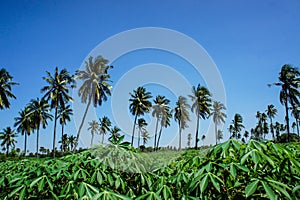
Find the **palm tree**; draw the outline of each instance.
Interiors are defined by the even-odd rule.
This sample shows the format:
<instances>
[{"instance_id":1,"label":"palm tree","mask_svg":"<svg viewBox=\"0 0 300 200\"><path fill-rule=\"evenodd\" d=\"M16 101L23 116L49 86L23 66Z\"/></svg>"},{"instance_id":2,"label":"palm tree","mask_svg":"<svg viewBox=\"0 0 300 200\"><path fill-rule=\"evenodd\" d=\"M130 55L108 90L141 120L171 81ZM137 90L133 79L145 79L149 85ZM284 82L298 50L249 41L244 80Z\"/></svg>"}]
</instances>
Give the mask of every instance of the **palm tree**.
<instances>
[{"instance_id":1,"label":"palm tree","mask_svg":"<svg viewBox=\"0 0 300 200\"><path fill-rule=\"evenodd\" d=\"M65 134L64 133L64 127L67 123L68 120L70 123L71 119L70 116L73 115L73 111L71 107L69 106L71 105L67 105L67 106L63 108L64 107L60 107L58 110L58 115L57 117L59 118L59 122L61 125L62 131L61 129L62 135L61 137L63 138ZM62 143L62 150L66 149L65 148L65 143ZM64 151L63 152L64 154Z\"/></svg>"},{"instance_id":2,"label":"palm tree","mask_svg":"<svg viewBox=\"0 0 300 200\"><path fill-rule=\"evenodd\" d=\"M8 128L3 129L3 132L0 132L0 139L2 142L1 141L1 146L4 146L4 148L6 151L6 156L8 156L10 146L15 147L15 143L17 143L17 141L13 138L17 137L17 135L14 130L11 129L11 127L6 127Z\"/></svg>"},{"instance_id":3,"label":"palm tree","mask_svg":"<svg viewBox=\"0 0 300 200\"><path fill-rule=\"evenodd\" d=\"M150 138L150 136L147 130L145 129L141 134L141 135L143 142L144 147Z\"/></svg>"},{"instance_id":4,"label":"palm tree","mask_svg":"<svg viewBox=\"0 0 300 200\"><path fill-rule=\"evenodd\" d=\"M243 119L241 115L239 114L235 114L234 117L233 121L232 119L233 132L236 139L238 139L239 136L242 129L243 127L244 129L244 127L242 123L243 123Z\"/></svg>"},{"instance_id":5,"label":"palm tree","mask_svg":"<svg viewBox=\"0 0 300 200\"><path fill-rule=\"evenodd\" d=\"M299 105L295 105L293 102L292 116L293 115L295 119L296 129L297 127L297 134L300 142L299 131L299 126L300 120L299 122L300 116L300 114Z\"/></svg>"},{"instance_id":6,"label":"palm tree","mask_svg":"<svg viewBox=\"0 0 300 200\"><path fill-rule=\"evenodd\" d=\"M100 134L102 134L102 145L104 142L104 137L107 132L110 131L110 128L112 124L109 118L105 116L101 119L99 119L100 121Z\"/></svg>"},{"instance_id":7,"label":"palm tree","mask_svg":"<svg viewBox=\"0 0 300 200\"><path fill-rule=\"evenodd\" d=\"M122 130L116 126L115 126L110 130L112 136L111 137L112 139L113 135L117 140L120 136L120 133L118 133Z\"/></svg>"},{"instance_id":8,"label":"palm tree","mask_svg":"<svg viewBox=\"0 0 300 200\"><path fill-rule=\"evenodd\" d=\"M201 139L203 143L203 147L204 145L204 141L206 138L206 136L204 135L202 135Z\"/></svg>"},{"instance_id":9,"label":"palm tree","mask_svg":"<svg viewBox=\"0 0 300 200\"><path fill-rule=\"evenodd\" d=\"M235 137L234 128L232 124L231 124L228 129L228 130L230 134L230 139L233 137Z\"/></svg>"},{"instance_id":10,"label":"palm tree","mask_svg":"<svg viewBox=\"0 0 300 200\"><path fill-rule=\"evenodd\" d=\"M76 143L73 150L74 152L78 144L79 139L82 128L91 103L93 103L93 107L101 106L103 102L107 101L108 97L111 93L112 86L110 85L111 79L110 81L110 76L108 73L108 69L112 68L112 66L108 66L108 61L101 56L96 57L93 62L93 58L91 55L85 63L85 70L76 70L76 79L84 81L83 82L82 86L79 88L78 95L81 96L81 103L87 103L87 106L83 115L83 118L79 127L76 139Z\"/></svg>"},{"instance_id":11,"label":"palm tree","mask_svg":"<svg viewBox=\"0 0 300 200\"><path fill-rule=\"evenodd\" d=\"M129 107L131 114L135 116L133 128L131 145L133 146L134 136L135 128L138 116L142 116L146 113L149 113L152 106L151 102L148 100L153 97L149 91L148 93L144 87L138 87L137 89L133 91L133 95L131 92L130 94L131 98L128 100L131 102L129 106Z\"/></svg>"},{"instance_id":12,"label":"palm tree","mask_svg":"<svg viewBox=\"0 0 300 200\"><path fill-rule=\"evenodd\" d=\"M87 124L89 124L89 126L88 130L92 131L91 132L92 137L91 140L91 146L92 148L94 137L94 136L97 132L98 134L98 132L100 128L100 124L97 122L99 121L93 120Z\"/></svg>"},{"instance_id":13,"label":"palm tree","mask_svg":"<svg viewBox=\"0 0 300 200\"><path fill-rule=\"evenodd\" d=\"M19 83L13 82L12 81L13 77L3 68L1 69L0 70L0 108L1 110L5 108L9 108L10 106L9 98L17 99L16 98L14 94L13 94L11 90L13 85L17 85Z\"/></svg>"},{"instance_id":14,"label":"palm tree","mask_svg":"<svg viewBox=\"0 0 300 200\"><path fill-rule=\"evenodd\" d=\"M183 130L188 127L188 122L190 121L190 117L188 109L190 108L190 106L187 102L187 98L183 97L184 96L179 96L177 101L176 104L174 116L175 121L179 122L178 123L179 129L179 151L181 148L181 136L182 130Z\"/></svg>"},{"instance_id":15,"label":"palm tree","mask_svg":"<svg viewBox=\"0 0 300 200\"><path fill-rule=\"evenodd\" d=\"M190 148L191 146L192 135L190 132L187 137L187 147Z\"/></svg>"},{"instance_id":16,"label":"palm tree","mask_svg":"<svg viewBox=\"0 0 300 200\"><path fill-rule=\"evenodd\" d=\"M156 123L155 133L154 138L154 149L156 148L157 144L157 139L158 125L160 121L161 123L162 117L162 116L166 114L166 108L167 106L170 102L170 100L166 99L165 96L157 95L154 101L154 103L155 103L152 108L153 108L152 115L152 116L157 118Z\"/></svg>"},{"instance_id":17,"label":"palm tree","mask_svg":"<svg viewBox=\"0 0 300 200\"><path fill-rule=\"evenodd\" d=\"M293 67L288 64L284 64L286 65L283 65L279 74L279 82L273 84L274 85L279 86L281 87L280 96L280 103L285 106L285 118L287 130L288 137L287 138L288 142L290 141L290 137L289 118L289 104L293 105L291 104L299 105L299 101L300 93L298 89L299 85L299 79L300 73L297 68ZM272 85L272 84L269 84L269 86Z\"/></svg>"},{"instance_id":18,"label":"palm tree","mask_svg":"<svg viewBox=\"0 0 300 200\"><path fill-rule=\"evenodd\" d=\"M40 125L45 129L48 124L47 120L50 119L51 121L53 117L50 113L50 106L47 102L46 100L37 98L36 100L31 100L30 104L28 105L30 112L30 117L32 118L34 129L38 130L37 131L36 150L36 155L38 159L39 141L39 137Z\"/></svg>"},{"instance_id":19,"label":"palm tree","mask_svg":"<svg viewBox=\"0 0 300 200\"><path fill-rule=\"evenodd\" d=\"M42 98L48 101L51 100L51 109L55 109L54 118L54 123L53 144L53 157L55 157L55 153L56 151L55 147L56 141L56 130L58 115L58 110L61 109L61 110L65 109L65 103L71 101L72 101L72 97L69 94L69 88L74 87L74 76L70 75L68 71L66 69L62 69L59 73L58 68L57 66L53 75L50 72L46 71L47 75L47 77L43 77L43 81L44 80L49 84L41 89L41 92L46 94Z\"/></svg>"},{"instance_id":20,"label":"palm tree","mask_svg":"<svg viewBox=\"0 0 300 200\"><path fill-rule=\"evenodd\" d=\"M218 135L217 128L219 124L224 123L225 123L225 118L228 116L223 112L221 111L226 110L226 108L223 103L216 101L214 101L213 104L212 108L212 112L211 115L213 116L213 120L215 124L215 129L216 145L218 140Z\"/></svg>"},{"instance_id":21,"label":"palm tree","mask_svg":"<svg viewBox=\"0 0 300 200\"><path fill-rule=\"evenodd\" d=\"M273 141L275 141L274 127L273 126L272 119L276 116L277 112L277 109L273 106L275 105L271 104L267 106L267 108L266 112L268 117L269 117L270 121L270 128L272 135Z\"/></svg>"},{"instance_id":22,"label":"palm tree","mask_svg":"<svg viewBox=\"0 0 300 200\"><path fill-rule=\"evenodd\" d=\"M157 150L159 146L159 142L161 137L163 127L166 128L169 126L170 126L170 121L172 117L172 109L171 111L170 107L167 106L166 105L165 110L162 114L161 123L159 134L157 142L156 148Z\"/></svg>"},{"instance_id":23,"label":"palm tree","mask_svg":"<svg viewBox=\"0 0 300 200\"><path fill-rule=\"evenodd\" d=\"M61 150L63 154L67 151L68 147L69 140L68 139L68 135L67 134L63 134L61 140L58 142L61 143Z\"/></svg>"},{"instance_id":24,"label":"palm tree","mask_svg":"<svg viewBox=\"0 0 300 200\"><path fill-rule=\"evenodd\" d=\"M219 142L220 144L220 140L223 139L223 134L222 130L218 130L217 133L217 139Z\"/></svg>"},{"instance_id":25,"label":"palm tree","mask_svg":"<svg viewBox=\"0 0 300 200\"><path fill-rule=\"evenodd\" d=\"M245 131L243 136L244 136L246 140L247 140L247 139L249 136L249 132L247 131Z\"/></svg>"},{"instance_id":26,"label":"palm tree","mask_svg":"<svg viewBox=\"0 0 300 200\"><path fill-rule=\"evenodd\" d=\"M138 138L138 147L140 147L140 139L142 132L145 132L146 128L144 128L148 125L144 118L140 118L139 120L138 118L138 125L137 123L138 127L137 128L139 129Z\"/></svg>"},{"instance_id":27,"label":"palm tree","mask_svg":"<svg viewBox=\"0 0 300 200\"><path fill-rule=\"evenodd\" d=\"M209 91L206 87L200 86L200 84L199 83L197 87L193 86L192 91L192 95L189 95L193 103L191 109L196 115L197 119L196 124L196 136L195 149L197 149L198 145L198 139L197 141L198 136L199 126L199 121L200 117L203 119L205 119L209 117L210 115L211 99L211 95Z\"/></svg>"},{"instance_id":28,"label":"palm tree","mask_svg":"<svg viewBox=\"0 0 300 200\"><path fill-rule=\"evenodd\" d=\"M24 109L19 112L19 117L16 117L15 120L14 127L16 127L18 132L25 136L24 141L24 156L26 156L27 148L27 136L29 136L33 129L33 124L32 120L30 116L30 110L28 106L27 105Z\"/></svg>"},{"instance_id":29,"label":"palm tree","mask_svg":"<svg viewBox=\"0 0 300 200\"><path fill-rule=\"evenodd\" d=\"M76 143L76 137L72 135L70 136L68 136L68 145L70 145L70 149L73 150Z\"/></svg>"}]
</instances>

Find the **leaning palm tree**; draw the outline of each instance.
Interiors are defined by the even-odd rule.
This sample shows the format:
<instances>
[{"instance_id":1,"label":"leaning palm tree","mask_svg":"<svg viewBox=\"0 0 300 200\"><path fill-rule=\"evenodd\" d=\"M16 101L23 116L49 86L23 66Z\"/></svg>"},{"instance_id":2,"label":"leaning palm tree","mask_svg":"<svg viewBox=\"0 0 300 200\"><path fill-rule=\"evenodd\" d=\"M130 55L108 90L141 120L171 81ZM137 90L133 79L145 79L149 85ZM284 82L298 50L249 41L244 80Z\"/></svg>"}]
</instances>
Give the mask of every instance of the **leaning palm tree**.
<instances>
[{"instance_id":1,"label":"leaning palm tree","mask_svg":"<svg viewBox=\"0 0 300 200\"><path fill-rule=\"evenodd\" d=\"M135 128L137 121L138 116L142 116L146 113L149 113L152 106L151 102L148 100L153 97L152 96L151 93L146 91L146 88L142 87L138 87L137 89L132 92L134 93L130 93L131 98L128 100L131 102L129 106L129 107L131 114L135 116L134 121L132 136L131 146L133 146Z\"/></svg>"},{"instance_id":2,"label":"leaning palm tree","mask_svg":"<svg viewBox=\"0 0 300 200\"><path fill-rule=\"evenodd\" d=\"M279 82L274 83L272 84L278 86L280 86L281 87L279 100L280 98L280 103L285 106L285 118L288 137L287 138L288 142L290 141L290 137L289 118L289 104L293 105L291 104L299 105L299 101L300 93L298 88L299 86L299 81L300 73L298 69L288 64L284 64L286 65L283 65L279 74ZM270 83L269 86L272 85Z\"/></svg>"},{"instance_id":3,"label":"leaning palm tree","mask_svg":"<svg viewBox=\"0 0 300 200\"><path fill-rule=\"evenodd\" d=\"M144 118L139 118L138 121L137 125L139 126L137 127L139 131L138 134L138 147L140 147L140 143L141 133L146 131L144 130L147 128L145 128L148 124Z\"/></svg>"},{"instance_id":4,"label":"leaning palm tree","mask_svg":"<svg viewBox=\"0 0 300 200\"><path fill-rule=\"evenodd\" d=\"M47 102L46 100L37 98L36 100L31 100L30 104L28 105L30 112L30 117L32 118L34 129L36 129L37 133L36 148L36 155L38 159L39 141L39 136L40 126L42 125L43 129L44 127L45 129L48 124L47 119L52 120L53 116L50 113L50 106Z\"/></svg>"},{"instance_id":5,"label":"leaning palm tree","mask_svg":"<svg viewBox=\"0 0 300 200\"><path fill-rule=\"evenodd\" d=\"M156 149L158 149L159 145L159 143L162 133L162 129L164 128L168 128L166 127L170 126L170 121L172 117L172 109L171 111L170 107L166 106L165 109L165 111L163 113L160 126L160 129L157 141Z\"/></svg>"},{"instance_id":6,"label":"leaning palm tree","mask_svg":"<svg viewBox=\"0 0 300 200\"><path fill-rule=\"evenodd\" d=\"M112 86L110 85L111 79L110 81L110 76L108 73L108 69L112 68L112 66L108 66L108 61L101 56L96 57L93 61L92 55L85 63L85 70L76 70L76 79L83 81L81 87L79 88L78 95L81 96L81 102L87 104L82 120L77 133L76 142L73 150L74 152L77 147L81 131L83 127L86 116L89 108L92 102L94 107L101 106L103 102L107 101L108 97L111 93Z\"/></svg>"},{"instance_id":7,"label":"leaning palm tree","mask_svg":"<svg viewBox=\"0 0 300 200\"><path fill-rule=\"evenodd\" d=\"M11 127L6 127L8 128L3 129L3 132L0 132L0 139L2 142L1 141L1 146L5 146L4 147L6 151L6 156L8 156L10 146L11 147L15 147L15 143L17 143L17 141L13 138L17 137L17 135L14 130L11 129Z\"/></svg>"},{"instance_id":8,"label":"leaning palm tree","mask_svg":"<svg viewBox=\"0 0 300 200\"><path fill-rule=\"evenodd\" d=\"M272 121L276 115L277 113L277 109L273 106L275 105L271 104L267 106L267 108L266 113L270 120L270 128L272 135L273 141L275 141L274 127Z\"/></svg>"},{"instance_id":9,"label":"leaning palm tree","mask_svg":"<svg viewBox=\"0 0 300 200\"><path fill-rule=\"evenodd\" d=\"M54 118L54 123L53 144L53 157L55 157L56 149L55 150L56 140L56 130L58 115L58 111L59 109L63 110L65 107L65 103L73 100L69 93L70 92L69 88L74 87L74 76L70 75L70 74L66 69L62 69L59 73L58 67L56 67L53 75L49 72L47 70L47 77L43 77L43 78L47 83L49 85L42 87L41 92L46 94L42 98L48 101L50 100L51 109L55 109Z\"/></svg>"},{"instance_id":10,"label":"leaning palm tree","mask_svg":"<svg viewBox=\"0 0 300 200\"><path fill-rule=\"evenodd\" d=\"M187 102L187 98L182 96L179 96L177 101L176 104L174 116L175 121L178 122L179 130L179 151L181 148L181 138L182 130L183 130L188 127L188 122L190 121L190 117L189 112L190 106Z\"/></svg>"},{"instance_id":11,"label":"leaning palm tree","mask_svg":"<svg viewBox=\"0 0 300 200\"><path fill-rule=\"evenodd\" d=\"M88 130L92 131L91 132L92 137L91 138L91 146L92 148L94 137L94 135L98 133L100 128L100 124L97 122L99 121L93 120L87 124L89 124Z\"/></svg>"},{"instance_id":12,"label":"leaning palm tree","mask_svg":"<svg viewBox=\"0 0 300 200\"><path fill-rule=\"evenodd\" d=\"M201 87L199 83L197 87L193 86L192 91L192 95L189 95L193 103L191 109L196 115L197 118L196 123L196 136L195 149L199 148L198 147L198 139L199 123L200 117L203 119L205 119L209 117L210 116L211 100L211 95L209 91L206 87L202 86Z\"/></svg>"},{"instance_id":13,"label":"leaning palm tree","mask_svg":"<svg viewBox=\"0 0 300 200\"><path fill-rule=\"evenodd\" d=\"M16 127L18 132L25 136L24 141L24 156L26 156L27 148L27 136L29 136L33 129L33 124L32 120L30 116L30 110L28 106L27 105L24 109L19 112L19 116L15 118L14 128L15 127Z\"/></svg>"},{"instance_id":14,"label":"leaning palm tree","mask_svg":"<svg viewBox=\"0 0 300 200\"><path fill-rule=\"evenodd\" d=\"M101 117L103 118L98 120L100 120L100 134L102 134L102 144L104 144L104 137L107 132L110 131L110 128L112 124L110 120L107 116L103 116L105 117Z\"/></svg>"},{"instance_id":15,"label":"leaning palm tree","mask_svg":"<svg viewBox=\"0 0 300 200\"><path fill-rule=\"evenodd\" d=\"M242 123L243 123L243 119L241 115L240 114L236 114L235 113L234 118L232 121L233 130L235 135L235 138L238 139L241 131L244 127Z\"/></svg>"},{"instance_id":16,"label":"leaning palm tree","mask_svg":"<svg viewBox=\"0 0 300 200\"><path fill-rule=\"evenodd\" d=\"M165 96L157 95L155 99L154 100L154 104L152 108L153 109L152 114L153 117L156 117L156 125L154 137L154 149L156 148L157 144L158 125L162 120L162 116L165 115L166 115L166 108L170 102L170 100L166 99Z\"/></svg>"},{"instance_id":17,"label":"leaning palm tree","mask_svg":"<svg viewBox=\"0 0 300 200\"><path fill-rule=\"evenodd\" d=\"M57 117L59 118L59 122L61 125L61 132L62 136L60 137L64 138L64 128L67 123L67 121L71 122L71 115L73 115L73 111L71 107L69 106L71 105L68 105L64 107L65 108L61 107L58 110L58 115ZM65 149L65 143L62 143L61 147L62 149L63 150ZM61 152L65 153L64 152L64 151Z\"/></svg>"},{"instance_id":18,"label":"leaning palm tree","mask_svg":"<svg viewBox=\"0 0 300 200\"><path fill-rule=\"evenodd\" d=\"M217 145L218 137L218 125L222 124L220 123L225 123L225 118L228 116L222 111L225 110L226 110L226 108L223 103L216 101L214 101L213 104L212 108L212 112L211 115L213 116L213 120L215 125L215 131L216 143Z\"/></svg>"},{"instance_id":19,"label":"leaning palm tree","mask_svg":"<svg viewBox=\"0 0 300 200\"><path fill-rule=\"evenodd\" d=\"M12 81L13 77L3 68L1 69L0 70L0 108L1 110L5 108L9 108L10 106L9 98L11 98L16 99L15 95L12 92L12 87L13 85L17 85L18 83Z\"/></svg>"}]
</instances>

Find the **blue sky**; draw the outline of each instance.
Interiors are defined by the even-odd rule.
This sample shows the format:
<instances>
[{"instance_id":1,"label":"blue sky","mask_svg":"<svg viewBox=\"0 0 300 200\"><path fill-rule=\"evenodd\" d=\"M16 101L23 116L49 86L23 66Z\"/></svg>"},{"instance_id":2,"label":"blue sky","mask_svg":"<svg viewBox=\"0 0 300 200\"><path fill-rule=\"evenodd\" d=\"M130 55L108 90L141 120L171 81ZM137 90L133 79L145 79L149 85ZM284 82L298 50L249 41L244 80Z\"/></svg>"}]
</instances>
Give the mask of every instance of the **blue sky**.
<instances>
[{"instance_id":1,"label":"blue sky","mask_svg":"<svg viewBox=\"0 0 300 200\"><path fill-rule=\"evenodd\" d=\"M228 118L224 127L224 138L228 137L226 130L235 113L239 113L243 116L246 129L252 128L256 124L255 115L256 111L264 111L268 104L274 104L278 110L277 120L283 123L283 109L278 100L279 88L268 88L267 84L277 81L278 72L283 64L288 63L299 67L300 36L300 2L296 0L278 1L274 0L258 1L190 1L97 1L15 1L0 1L0 66L6 68L20 85L13 88L13 92L17 96L17 100L12 100L11 110L0 110L0 129L14 124L13 120L21 109L32 99L42 96L39 89L46 84L42 79L46 70L53 72L56 66L65 67L72 73L81 66L84 60L97 45L111 36L130 29L146 27L158 27L170 29L180 32L197 41L208 53L217 66L222 78L226 92L226 104ZM121 57L113 63L115 67L111 72L112 80L116 83L129 71L140 65L151 63L160 63L168 66L181 74L193 85L200 83L204 85L203 77L197 75L192 67L186 61L166 52L154 50L143 50L129 53ZM166 95L171 101L173 107L177 97L168 89L155 84L147 84L147 89L155 95L160 94ZM47 129L41 131L41 146L51 148L53 123L50 123ZM107 115L113 118L111 111L111 104L110 99L104 106L96 109L97 118ZM165 131L165 141L164 145L168 145L177 132L177 125L173 120L171 128ZM73 121L66 128L66 132L70 134L76 134L76 129ZM34 134L29 137L29 148L33 152L36 138ZM208 122L201 122L201 134L206 132ZM19 136L17 147L23 148L23 137ZM191 125L191 130L185 130L183 138L189 132L194 133ZM123 129L131 129L130 123ZM149 132L153 132L153 127L149 126ZM118 101L127 101L129 97ZM150 123L152 117L146 117ZM209 138L207 143L214 142Z\"/></svg>"}]
</instances>

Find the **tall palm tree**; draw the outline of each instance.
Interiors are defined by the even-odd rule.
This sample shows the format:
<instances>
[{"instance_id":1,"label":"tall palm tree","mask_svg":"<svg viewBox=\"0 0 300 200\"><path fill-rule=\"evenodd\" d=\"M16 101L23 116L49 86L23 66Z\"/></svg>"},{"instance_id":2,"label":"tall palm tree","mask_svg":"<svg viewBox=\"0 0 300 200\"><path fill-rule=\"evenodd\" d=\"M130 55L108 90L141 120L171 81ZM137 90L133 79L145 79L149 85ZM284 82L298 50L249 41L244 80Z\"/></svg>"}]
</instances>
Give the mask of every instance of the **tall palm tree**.
<instances>
[{"instance_id":1,"label":"tall palm tree","mask_svg":"<svg viewBox=\"0 0 300 200\"><path fill-rule=\"evenodd\" d=\"M140 147L140 141L141 135L144 131L145 133L146 128L145 128L148 124L144 118L139 118L138 120L138 124L137 122L138 127L137 127L139 131L138 136L138 147Z\"/></svg>"},{"instance_id":2,"label":"tall palm tree","mask_svg":"<svg viewBox=\"0 0 300 200\"><path fill-rule=\"evenodd\" d=\"M287 138L288 142L290 141L290 137L289 118L289 104L291 104L295 103L295 105L299 105L299 101L300 93L298 89L300 78L299 80L300 73L298 69L288 64L284 64L286 65L283 65L279 74L279 82L272 84L281 87L280 95L279 100L280 98L280 103L285 106L285 118L287 130L288 137ZM270 83L269 86L271 85Z\"/></svg>"},{"instance_id":3,"label":"tall palm tree","mask_svg":"<svg viewBox=\"0 0 300 200\"><path fill-rule=\"evenodd\" d=\"M24 141L24 156L26 156L27 148L27 136L29 136L32 131L34 127L33 124L32 119L30 116L30 110L28 106L27 105L24 109L19 112L19 116L15 118L14 128L15 127L16 127L18 132L25 136Z\"/></svg>"},{"instance_id":4,"label":"tall palm tree","mask_svg":"<svg viewBox=\"0 0 300 200\"><path fill-rule=\"evenodd\" d=\"M141 135L143 142L144 147L150 138L150 136L147 130L145 129L141 134Z\"/></svg>"},{"instance_id":5,"label":"tall palm tree","mask_svg":"<svg viewBox=\"0 0 300 200\"><path fill-rule=\"evenodd\" d=\"M197 87L193 86L192 89L192 95L189 95L193 103L191 109L196 115L197 119L196 124L196 136L195 149L197 149L198 145L198 139L199 123L200 117L203 119L205 119L209 117L210 115L211 101L211 95L209 91L206 87L202 86L201 87L199 83Z\"/></svg>"},{"instance_id":6,"label":"tall palm tree","mask_svg":"<svg viewBox=\"0 0 300 200\"><path fill-rule=\"evenodd\" d=\"M266 112L268 117L269 117L270 121L270 128L272 135L273 141L275 141L275 137L273 124L272 122L273 118L277 115L277 109L273 106L275 105L271 104L267 106L267 108Z\"/></svg>"},{"instance_id":7,"label":"tall palm tree","mask_svg":"<svg viewBox=\"0 0 300 200\"><path fill-rule=\"evenodd\" d=\"M13 138L17 137L17 135L14 130L11 129L11 127L6 127L8 128L3 129L3 132L0 132L0 139L2 142L1 141L1 146L5 146L4 147L6 151L6 156L8 156L10 146L15 147L15 143L17 143L17 141Z\"/></svg>"},{"instance_id":8,"label":"tall palm tree","mask_svg":"<svg viewBox=\"0 0 300 200\"><path fill-rule=\"evenodd\" d=\"M74 76L70 75L70 74L66 69L62 69L59 73L58 67L56 67L53 76L50 72L46 71L47 75L47 77L43 77L43 79L49 84L41 89L41 92L46 94L42 98L48 101L50 100L51 109L55 109L54 118L54 123L53 144L53 157L55 157L55 153L56 151L55 147L56 143L56 130L58 115L58 111L59 109L63 110L65 107L66 102L72 101L72 98L69 93L71 87L74 87Z\"/></svg>"},{"instance_id":9,"label":"tall palm tree","mask_svg":"<svg viewBox=\"0 0 300 200\"><path fill-rule=\"evenodd\" d=\"M214 101L213 104L212 108L212 112L211 115L213 116L213 120L215 124L215 131L216 143L217 145L218 137L218 125L222 124L220 123L225 123L225 118L228 116L222 111L225 110L226 110L226 108L223 103L216 101Z\"/></svg>"},{"instance_id":10,"label":"tall palm tree","mask_svg":"<svg viewBox=\"0 0 300 200\"><path fill-rule=\"evenodd\" d=\"M165 110L162 115L159 134L157 141L156 149L158 149L159 145L160 137L161 139L162 129L164 128L168 128L166 127L170 126L170 121L172 117L172 109L171 111L170 107L166 106L165 109Z\"/></svg>"},{"instance_id":11,"label":"tall palm tree","mask_svg":"<svg viewBox=\"0 0 300 200\"><path fill-rule=\"evenodd\" d=\"M170 100L166 99L165 96L157 95L155 99L154 100L154 104L152 108L153 109L152 114L153 117L156 117L156 125L154 139L154 149L156 148L157 144L158 125L162 120L162 116L165 115L166 115L166 108L170 102Z\"/></svg>"},{"instance_id":12,"label":"tall palm tree","mask_svg":"<svg viewBox=\"0 0 300 200\"><path fill-rule=\"evenodd\" d=\"M68 105L63 108L64 107L60 107L58 110L58 115L57 117L59 118L59 122L61 126L61 132L62 136L60 137L64 138L64 128L67 123L67 121L71 122L71 115L73 115L73 111L70 105ZM63 144L61 146L63 151L65 148L65 143L61 143ZM63 152L64 154L64 151Z\"/></svg>"},{"instance_id":13,"label":"tall palm tree","mask_svg":"<svg viewBox=\"0 0 300 200\"><path fill-rule=\"evenodd\" d=\"M131 102L129 106L129 107L131 114L135 116L133 128L131 145L133 146L134 137L135 127L137 122L137 118L138 116L142 116L146 113L149 113L152 106L151 102L148 100L153 97L149 91L148 93L144 87L138 87L137 89L132 92L134 93L130 93L131 98L128 100Z\"/></svg>"},{"instance_id":14,"label":"tall palm tree","mask_svg":"<svg viewBox=\"0 0 300 200\"><path fill-rule=\"evenodd\" d=\"M77 133L76 142L73 150L74 152L78 144L79 139L82 128L91 103L93 103L93 107L101 106L103 102L107 101L108 97L111 93L112 86L110 84L111 80L108 71L113 66L108 66L108 61L101 56L96 57L94 61L92 55L85 63L85 70L76 70L76 79L83 81L83 83L79 89L78 94L81 98L81 103L87 103L87 106L83 115L83 118L80 125Z\"/></svg>"},{"instance_id":15,"label":"tall palm tree","mask_svg":"<svg viewBox=\"0 0 300 200\"><path fill-rule=\"evenodd\" d=\"M243 119L241 115L239 114L235 114L234 117L233 121L232 119L232 124L235 138L238 139L238 135L239 136L241 131L244 127L242 123L243 123Z\"/></svg>"},{"instance_id":16,"label":"tall palm tree","mask_svg":"<svg viewBox=\"0 0 300 200\"><path fill-rule=\"evenodd\" d=\"M53 116L50 113L50 105L48 104L46 100L37 98L36 100L31 100L30 104L28 106L30 111L30 115L32 119L34 127L34 130L35 128L37 132L36 149L36 155L38 159L39 141L39 136L40 126L42 125L43 129L44 127L45 129L48 124L47 119L52 120Z\"/></svg>"},{"instance_id":17,"label":"tall palm tree","mask_svg":"<svg viewBox=\"0 0 300 200\"><path fill-rule=\"evenodd\" d=\"M107 116L103 116L105 117L101 117L103 118L98 120L100 120L100 134L102 134L102 144L104 144L104 137L107 132L110 131L110 128L112 124L110 120Z\"/></svg>"},{"instance_id":18,"label":"tall palm tree","mask_svg":"<svg viewBox=\"0 0 300 200\"><path fill-rule=\"evenodd\" d=\"M182 130L183 130L188 127L188 122L190 121L190 117L189 112L190 106L187 102L187 98L182 96L179 96L177 101L176 104L174 116L175 121L178 122L179 130L179 151L181 148L181 138Z\"/></svg>"},{"instance_id":19,"label":"tall palm tree","mask_svg":"<svg viewBox=\"0 0 300 200\"><path fill-rule=\"evenodd\" d=\"M100 124L97 122L99 121L93 120L87 124L89 124L88 130L92 131L91 132L92 137L91 140L91 146L92 148L94 137L94 135L98 133L100 128Z\"/></svg>"},{"instance_id":20,"label":"tall palm tree","mask_svg":"<svg viewBox=\"0 0 300 200\"><path fill-rule=\"evenodd\" d=\"M9 108L10 106L9 98L11 98L16 99L15 95L12 92L12 87L13 85L17 85L18 83L12 81L13 77L3 68L1 68L0 71L0 108L1 110L5 108Z\"/></svg>"}]
</instances>

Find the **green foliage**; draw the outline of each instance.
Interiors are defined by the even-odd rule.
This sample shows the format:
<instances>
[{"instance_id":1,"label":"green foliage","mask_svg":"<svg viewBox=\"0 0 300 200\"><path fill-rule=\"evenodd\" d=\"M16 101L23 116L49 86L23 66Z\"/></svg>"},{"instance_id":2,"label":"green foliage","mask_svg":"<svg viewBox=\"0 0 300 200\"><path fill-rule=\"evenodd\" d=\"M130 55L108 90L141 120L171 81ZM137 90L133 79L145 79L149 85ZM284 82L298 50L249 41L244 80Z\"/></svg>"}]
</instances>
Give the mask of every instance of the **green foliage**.
<instances>
[{"instance_id":1,"label":"green foliage","mask_svg":"<svg viewBox=\"0 0 300 200\"><path fill-rule=\"evenodd\" d=\"M300 164L299 160L300 154L300 148L297 143L293 143L281 145L270 142L259 142L251 139L248 144L235 140L229 140L210 149L200 150L190 150L183 152L177 151L148 153L141 153L131 147L128 142L123 142L124 136L118 138L111 138L111 145L104 147L98 147L94 149L76 154L68 155L61 158L46 160L26 159L19 161L8 161L0 163L0 199L136 199L259 199L300 199ZM164 165L157 165L164 162Z\"/></svg>"}]
</instances>

